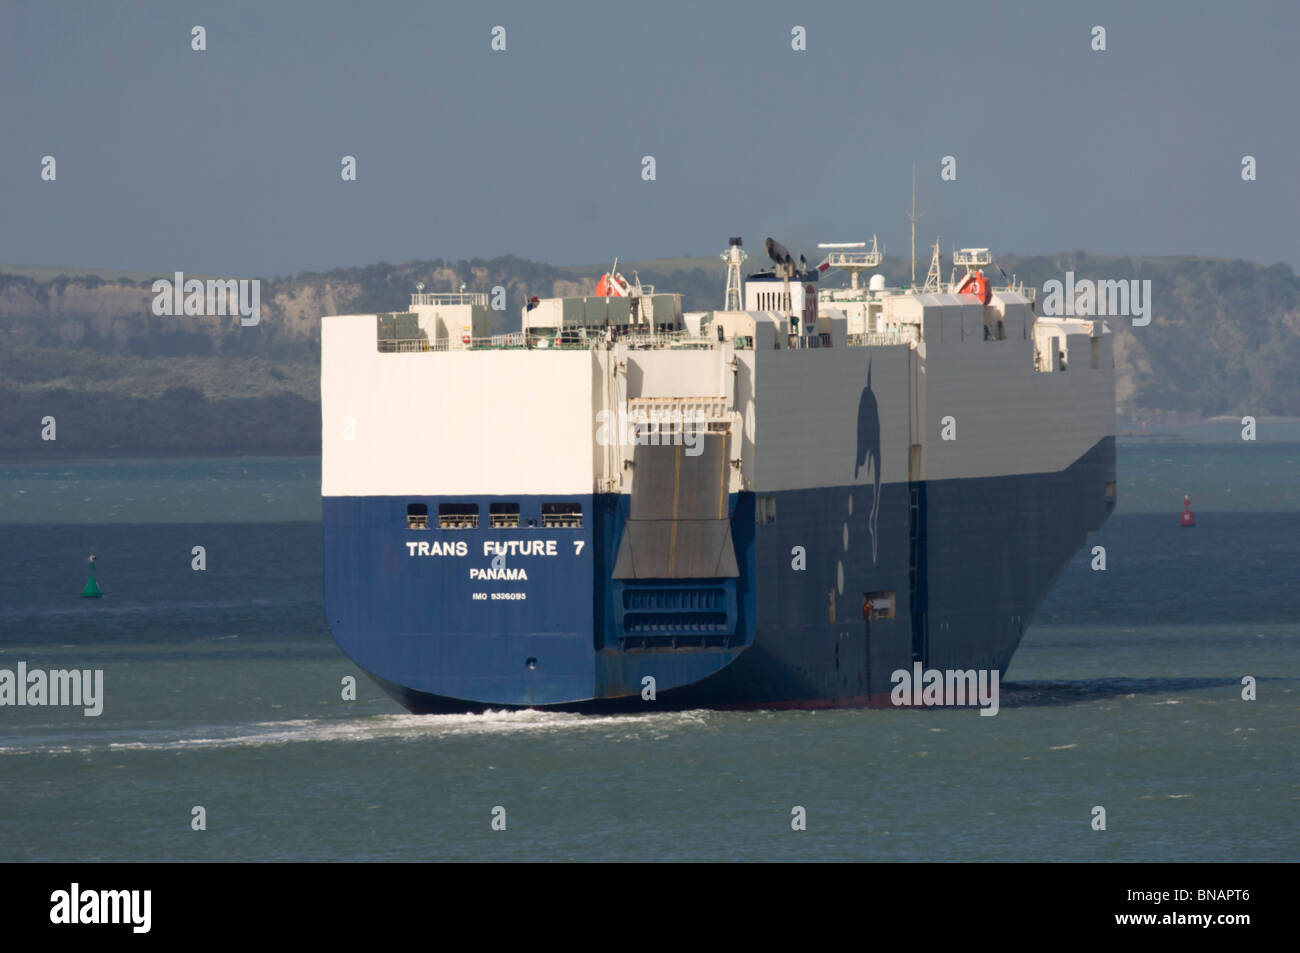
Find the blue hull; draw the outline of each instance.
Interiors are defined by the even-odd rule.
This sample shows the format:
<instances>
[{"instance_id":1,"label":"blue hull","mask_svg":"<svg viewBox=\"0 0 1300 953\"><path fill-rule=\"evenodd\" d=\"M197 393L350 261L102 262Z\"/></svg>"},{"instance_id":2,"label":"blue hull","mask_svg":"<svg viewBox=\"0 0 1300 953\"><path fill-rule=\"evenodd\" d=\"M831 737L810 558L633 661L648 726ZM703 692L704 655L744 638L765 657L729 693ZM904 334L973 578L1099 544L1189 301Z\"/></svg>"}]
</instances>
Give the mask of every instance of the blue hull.
<instances>
[{"instance_id":1,"label":"blue hull","mask_svg":"<svg viewBox=\"0 0 1300 953\"><path fill-rule=\"evenodd\" d=\"M325 602L328 622L340 648L402 705L413 712L461 712L520 707L589 711L708 707L843 707L888 704L891 673L921 661L926 668L1006 670L1026 627L1054 580L1114 507L1115 441L1108 436L1061 473L882 485L874 541L871 532L872 486L861 484L773 494L758 525L754 493L732 494L727 507L739 575L727 579L632 580L612 578L630 507L626 496L515 497L523 522L539 518L543 501L582 504L582 528L410 530L406 524L407 504L473 503L485 517L497 497L328 497L324 499ZM528 555L507 554L495 566L517 578L470 578L494 569L490 546L508 540L520 541ZM862 602L865 594L892 594L892 617L863 621Z\"/></svg>"}]
</instances>

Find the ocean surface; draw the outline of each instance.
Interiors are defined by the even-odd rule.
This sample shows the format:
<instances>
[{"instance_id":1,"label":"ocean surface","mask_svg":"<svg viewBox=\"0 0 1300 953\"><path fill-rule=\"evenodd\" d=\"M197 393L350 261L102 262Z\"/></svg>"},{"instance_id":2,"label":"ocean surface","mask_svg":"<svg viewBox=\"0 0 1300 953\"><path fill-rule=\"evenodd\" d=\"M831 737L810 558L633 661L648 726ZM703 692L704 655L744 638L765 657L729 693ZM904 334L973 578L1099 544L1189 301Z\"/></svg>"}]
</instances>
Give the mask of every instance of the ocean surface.
<instances>
[{"instance_id":1,"label":"ocean surface","mask_svg":"<svg viewBox=\"0 0 1300 953\"><path fill-rule=\"evenodd\" d=\"M1294 861L1300 858L1300 440L1241 442L1236 427L1205 425L1164 438L1120 439L1118 510L1092 541L1107 549L1107 571L1093 572L1085 551L1063 572L1006 673L997 717L961 710L678 713L619 716L513 713L411 717L390 701L338 652L322 619L319 460L276 459L0 464L0 667L103 669L105 701L99 718L71 708L0 707L0 861L876 860L895 861ZM104 599L79 599L93 551ZM1197 528L1177 526L1185 492L1192 498ZM357 700L341 699L341 681L357 678ZM1255 701L1241 699L1244 676L1257 679ZM205 549L206 571L191 570L195 545ZM791 830L795 807L806 811L807 830ZM1106 831L1091 828L1096 805L1105 808ZM195 806L204 808L206 830L191 829ZM491 827L496 808L504 809L506 830Z\"/></svg>"}]
</instances>

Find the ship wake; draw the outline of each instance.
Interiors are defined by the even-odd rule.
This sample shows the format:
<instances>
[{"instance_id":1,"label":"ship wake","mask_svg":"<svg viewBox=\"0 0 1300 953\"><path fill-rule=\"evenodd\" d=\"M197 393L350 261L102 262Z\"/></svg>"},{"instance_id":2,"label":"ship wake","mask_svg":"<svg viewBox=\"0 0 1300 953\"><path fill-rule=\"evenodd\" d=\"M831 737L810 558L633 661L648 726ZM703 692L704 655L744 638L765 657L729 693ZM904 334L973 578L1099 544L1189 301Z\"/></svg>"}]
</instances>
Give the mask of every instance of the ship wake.
<instances>
[{"instance_id":1,"label":"ship wake","mask_svg":"<svg viewBox=\"0 0 1300 953\"><path fill-rule=\"evenodd\" d=\"M310 719L199 726L187 729L123 729L87 735L70 733L55 739L49 735L9 738L0 748L0 755L220 749L260 747L301 743L340 743L437 740L490 735L558 735L593 732L618 740L655 740L683 731L707 727L717 712L693 711L604 716L524 710L520 711L489 711L479 714L421 715L381 715L352 719Z\"/></svg>"}]
</instances>

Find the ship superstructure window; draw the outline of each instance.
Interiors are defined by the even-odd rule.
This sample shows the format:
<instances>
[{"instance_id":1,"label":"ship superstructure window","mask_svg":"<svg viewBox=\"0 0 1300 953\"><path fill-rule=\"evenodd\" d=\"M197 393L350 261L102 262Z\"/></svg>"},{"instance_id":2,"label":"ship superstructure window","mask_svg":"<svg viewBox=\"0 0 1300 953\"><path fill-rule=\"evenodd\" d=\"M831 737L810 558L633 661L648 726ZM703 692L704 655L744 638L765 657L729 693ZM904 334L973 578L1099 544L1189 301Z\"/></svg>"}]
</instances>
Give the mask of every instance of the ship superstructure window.
<instances>
[{"instance_id":1,"label":"ship superstructure window","mask_svg":"<svg viewBox=\"0 0 1300 953\"><path fill-rule=\"evenodd\" d=\"M419 503L413 503L407 505L407 523L408 529L416 529L423 530L428 529L428 509L427 504Z\"/></svg>"},{"instance_id":2,"label":"ship superstructure window","mask_svg":"<svg viewBox=\"0 0 1300 953\"><path fill-rule=\"evenodd\" d=\"M582 508L580 503L555 502L542 504L542 528L582 528Z\"/></svg>"},{"instance_id":3,"label":"ship superstructure window","mask_svg":"<svg viewBox=\"0 0 1300 953\"><path fill-rule=\"evenodd\" d=\"M771 524L776 522L776 500L775 496L764 496L758 498L756 509L756 522L761 525Z\"/></svg>"},{"instance_id":4,"label":"ship superstructure window","mask_svg":"<svg viewBox=\"0 0 1300 953\"><path fill-rule=\"evenodd\" d=\"M490 528L516 528L520 526L520 507L518 503L491 503L490 508Z\"/></svg>"},{"instance_id":5,"label":"ship superstructure window","mask_svg":"<svg viewBox=\"0 0 1300 953\"><path fill-rule=\"evenodd\" d=\"M479 508L477 504L451 504L445 503L438 506L438 529L477 529L479 520Z\"/></svg>"}]
</instances>

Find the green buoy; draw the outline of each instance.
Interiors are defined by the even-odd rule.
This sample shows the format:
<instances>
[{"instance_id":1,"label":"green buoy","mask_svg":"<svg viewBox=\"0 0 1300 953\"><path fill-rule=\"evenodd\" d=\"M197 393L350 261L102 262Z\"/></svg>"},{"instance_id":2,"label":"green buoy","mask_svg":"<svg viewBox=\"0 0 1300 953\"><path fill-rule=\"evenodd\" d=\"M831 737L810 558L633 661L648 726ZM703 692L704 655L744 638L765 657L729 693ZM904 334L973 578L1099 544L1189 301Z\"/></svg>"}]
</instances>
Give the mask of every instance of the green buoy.
<instances>
[{"instance_id":1,"label":"green buoy","mask_svg":"<svg viewBox=\"0 0 1300 953\"><path fill-rule=\"evenodd\" d=\"M96 557L92 554L89 558L90 568L90 576L81 594L83 598L98 598L102 597L102 593L97 583L94 567Z\"/></svg>"}]
</instances>

